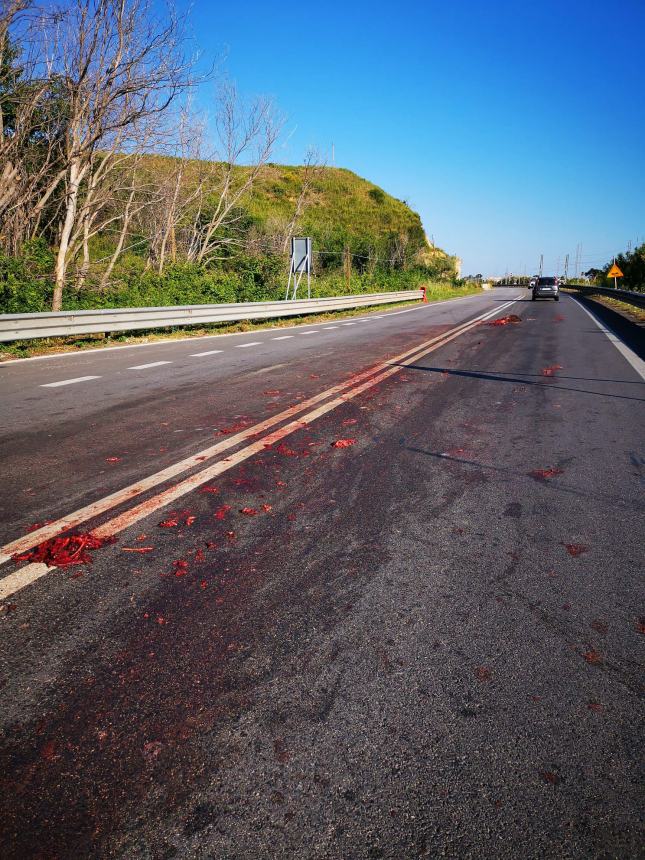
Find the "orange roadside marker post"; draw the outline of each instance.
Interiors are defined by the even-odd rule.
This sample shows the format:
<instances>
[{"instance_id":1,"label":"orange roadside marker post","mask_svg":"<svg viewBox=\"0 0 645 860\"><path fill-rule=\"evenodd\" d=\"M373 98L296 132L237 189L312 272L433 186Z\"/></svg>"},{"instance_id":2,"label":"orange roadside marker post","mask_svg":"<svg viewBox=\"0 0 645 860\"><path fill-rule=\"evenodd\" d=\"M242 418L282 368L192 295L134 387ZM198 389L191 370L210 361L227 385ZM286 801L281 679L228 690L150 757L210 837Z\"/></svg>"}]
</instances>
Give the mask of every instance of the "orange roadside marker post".
<instances>
[{"instance_id":1,"label":"orange roadside marker post","mask_svg":"<svg viewBox=\"0 0 645 860\"><path fill-rule=\"evenodd\" d=\"M617 289L617 278L625 277L622 272L615 262L614 262L611 268L607 274L608 279L609 278L613 277L614 281L614 288Z\"/></svg>"},{"instance_id":2,"label":"orange roadside marker post","mask_svg":"<svg viewBox=\"0 0 645 860\"><path fill-rule=\"evenodd\" d=\"M427 303L428 302L426 292L426 287L424 284L421 288L423 292L423 296L422 301L423 303Z\"/></svg>"}]
</instances>

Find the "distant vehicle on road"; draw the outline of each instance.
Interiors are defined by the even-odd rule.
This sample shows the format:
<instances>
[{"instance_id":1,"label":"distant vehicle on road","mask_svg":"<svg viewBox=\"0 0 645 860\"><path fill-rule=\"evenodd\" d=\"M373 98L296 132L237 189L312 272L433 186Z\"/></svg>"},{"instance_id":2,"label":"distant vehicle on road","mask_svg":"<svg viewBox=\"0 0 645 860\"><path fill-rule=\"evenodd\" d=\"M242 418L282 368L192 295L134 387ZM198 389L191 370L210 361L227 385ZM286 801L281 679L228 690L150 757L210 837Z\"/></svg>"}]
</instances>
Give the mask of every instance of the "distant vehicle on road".
<instances>
[{"instance_id":1,"label":"distant vehicle on road","mask_svg":"<svg viewBox=\"0 0 645 860\"><path fill-rule=\"evenodd\" d=\"M532 302L540 298L552 298L556 301L559 301L559 282L557 277L549 277L547 276L538 278L532 289Z\"/></svg>"}]
</instances>

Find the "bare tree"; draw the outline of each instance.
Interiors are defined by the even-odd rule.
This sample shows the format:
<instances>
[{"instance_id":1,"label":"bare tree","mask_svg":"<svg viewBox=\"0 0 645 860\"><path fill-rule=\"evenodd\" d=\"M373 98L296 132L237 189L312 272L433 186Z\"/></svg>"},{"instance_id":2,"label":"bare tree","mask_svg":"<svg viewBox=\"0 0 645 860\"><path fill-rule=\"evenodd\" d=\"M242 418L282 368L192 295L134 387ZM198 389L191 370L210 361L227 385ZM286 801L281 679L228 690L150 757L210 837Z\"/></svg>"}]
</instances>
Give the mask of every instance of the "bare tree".
<instances>
[{"instance_id":1,"label":"bare tree","mask_svg":"<svg viewBox=\"0 0 645 860\"><path fill-rule=\"evenodd\" d=\"M251 190L270 159L282 127L282 120L276 114L270 101L261 97L247 106L240 97L234 85L229 83L220 88L215 121L217 136L217 148L208 166L208 174L204 179L191 227L187 253L188 261L200 263L207 262L216 257L223 246L240 244L240 240L231 234L240 217L238 207ZM226 227L230 235L223 236Z\"/></svg>"},{"instance_id":2,"label":"bare tree","mask_svg":"<svg viewBox=\"0 0 645 860\"><path fill-rule=\"evenodd\" d=\"M96 171L105 175L114 162L114 154L132 152L152 122L168 108L174 100L192 84L190 65L181 53L182 34L177 21L171 17L167 22L156 22L147 0L75 0L59 19L55 33L48 32L50 44L44 44L52 74L61 84L67 111L63 148L63 173L54 177L46 192L51 195L52 189L63 183L62 207L55 270L53 309L60 310L75 235L81 222L89 220L87 201L82 197L96 194Z\"/></svg>"},{"instance_id":3,"label":"bare tree","mask_svg":"<svg viewBox=\"0 0 645 860\"><path fill-rule=\"evenodd\" d=\"M286 253L289 247L289 243L295 232L306 209L311 202L316 180L320 177L324 167L317 150L310 148L306 154L302 171L302 180L299 193L295 203L292 215L285 227L282 245L282 252Z\"/></svg>"}]
</instances>

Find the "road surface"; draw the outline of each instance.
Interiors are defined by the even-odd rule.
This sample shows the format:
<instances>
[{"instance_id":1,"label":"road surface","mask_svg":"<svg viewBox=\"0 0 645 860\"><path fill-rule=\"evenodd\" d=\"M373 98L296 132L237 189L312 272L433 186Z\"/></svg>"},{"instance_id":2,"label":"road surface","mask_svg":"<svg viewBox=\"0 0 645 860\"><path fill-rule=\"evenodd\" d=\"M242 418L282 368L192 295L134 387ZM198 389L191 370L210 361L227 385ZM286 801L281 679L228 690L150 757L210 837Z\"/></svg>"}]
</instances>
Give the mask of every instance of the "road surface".
<instances>
[{"instance_id":1,"label":"road surface","mask_svg":"<svg viewBox=\"0 0 645 860\"><path fill-rule=\"evenodd\" d=\"M645 369L641 360L605 332L574 298L532 304L522 289L502 289L465 299L314 325L51 357L0 365L2 484L0 820L2 858L195 858L638 857L643 844L642 795L643 522ZM89 551L94 563L49 568L28 555L39 541L56 537L65 525L115 541ZM490 326L510 313L522 321Z\"/></svg>"}]
</instances>

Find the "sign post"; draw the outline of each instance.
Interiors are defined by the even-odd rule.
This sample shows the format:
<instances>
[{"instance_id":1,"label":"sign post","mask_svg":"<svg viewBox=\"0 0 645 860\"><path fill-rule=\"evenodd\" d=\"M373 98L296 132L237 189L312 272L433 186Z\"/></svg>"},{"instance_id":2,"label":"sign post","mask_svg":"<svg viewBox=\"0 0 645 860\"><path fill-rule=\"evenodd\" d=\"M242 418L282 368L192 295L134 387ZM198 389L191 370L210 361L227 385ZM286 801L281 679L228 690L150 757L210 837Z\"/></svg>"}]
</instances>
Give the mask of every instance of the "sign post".
<instances>
[{"instance_id":1,"label":"sign post","mask_svg":"<svg viewBox=\"0 0 645 860\"><path fill-rule=\"evenodd\" d=\"M285 298L288 301L292 283L293 287L291 298L292 300L296 299L297 291L303 274L307 275L308 298L311 298L312 239L308 237L300 238L293 237L291 240L291 247L290 266L288 282Z\"/></svg>"},{"instance_id":2,"label":"sign post","mask_svg":"<svg viewBox=\"0 0 645 860\"><path fill-rule=\"evenodd\" d=\"M617 289L617 278L625 277L622 272L615 262L614 262L611 268L607 274L608 279L613 277L614 281L614 288Z\"/></svg>"}]
</instances>

